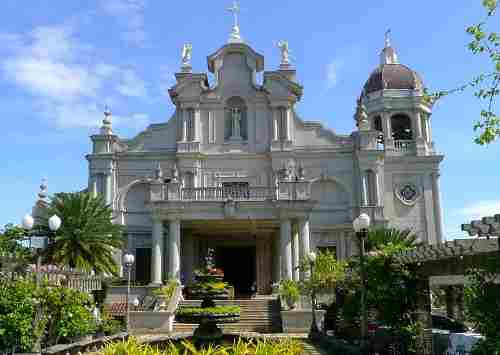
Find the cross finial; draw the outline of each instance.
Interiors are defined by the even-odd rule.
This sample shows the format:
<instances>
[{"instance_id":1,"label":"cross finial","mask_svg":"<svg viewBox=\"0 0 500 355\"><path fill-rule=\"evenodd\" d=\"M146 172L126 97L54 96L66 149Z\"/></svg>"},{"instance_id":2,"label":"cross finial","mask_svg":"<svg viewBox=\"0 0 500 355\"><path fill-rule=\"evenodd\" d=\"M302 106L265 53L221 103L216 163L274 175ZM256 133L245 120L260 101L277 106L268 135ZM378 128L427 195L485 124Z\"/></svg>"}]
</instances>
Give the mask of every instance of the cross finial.
<instances>
[{"instance_id":1,"label":"cross finial","mask_svg":"<svg viewBox=\"0 0 500 355\"><path fill-rule=\"evenodd\" d=\"M391 45L390 39L391 29L388 29L385 33L385 48L390 47Z\"/></svg>"},{"instance_id":2,"label":"cross finial","mask_svg":"<svg viewBox=\"0 0 500 355\"><path fill-rule=\"evenodd\" d=\"M239 5L238 1L234 0L232 6L226 9L231 12L232 12L234 17L234 21L231 33L229 37L229 43L241 43L243 42L241 36L240 37L240 32L238 20L238 15L241 9Z\"/></svg>"},{"instance_id":3,"label":"cross finial","mask_svg":"<svg viewBox=\"0 0 500 355\"><path fill-rule=\"evenodd\" d=\"M238 14L240 11L240 7L238 1L233 1L233 5L227 9L229 11L233 13L234 18L234 22L233 27L238 27Z\"/></svg>"}]
</instances>

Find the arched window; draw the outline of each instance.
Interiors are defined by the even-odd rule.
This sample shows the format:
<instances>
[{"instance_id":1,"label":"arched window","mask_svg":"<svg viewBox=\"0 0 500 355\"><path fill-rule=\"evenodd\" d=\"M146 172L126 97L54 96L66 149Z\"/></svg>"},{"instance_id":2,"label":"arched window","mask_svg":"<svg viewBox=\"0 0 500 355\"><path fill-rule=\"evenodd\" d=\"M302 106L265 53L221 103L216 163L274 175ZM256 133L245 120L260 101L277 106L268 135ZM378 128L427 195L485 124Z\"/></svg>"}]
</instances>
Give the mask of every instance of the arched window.
<instances>
[{"instance_id":1,"label":"arched window","mask_svg":"<svg viewBox=\"0 0 500 355\"><path fill-rule=\"evenodd\" d=\"M232 97L226 101L224 129L225 135L224 134L225 140L247 140L248 138L247 108L245 103L243 99L239 97Z\"/></svg>"},{"instance_id":2,"label":"arched window","mask_svg":"<svg viewBox=\"0 0 500 355\"><path fill-rule=\"evenodd\" d=\"M397 114L393 116L392 115L391 120L392 136L394 140L412 140L413 138L411 120L407 115L401 114Z\"/></svg>"}]
</instances>

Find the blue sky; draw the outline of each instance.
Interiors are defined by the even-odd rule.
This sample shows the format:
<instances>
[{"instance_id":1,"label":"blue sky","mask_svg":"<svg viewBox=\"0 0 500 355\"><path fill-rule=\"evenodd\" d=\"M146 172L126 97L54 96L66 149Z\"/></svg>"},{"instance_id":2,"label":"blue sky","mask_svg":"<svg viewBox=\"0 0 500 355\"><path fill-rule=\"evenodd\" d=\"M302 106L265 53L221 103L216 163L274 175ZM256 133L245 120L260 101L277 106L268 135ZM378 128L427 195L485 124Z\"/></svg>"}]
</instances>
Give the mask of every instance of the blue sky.
<instances>
[{"instance_id":1,"label":"blue sky","mask_svg":"<svg viewBox=\"0 0 500 355\"><path fill-rule=\"evenodd\" d=\"M206 71L206 57L225 43L230 30L232 17L225 9L231 4L229 0L200 1L118 0L55 1L51 0L3 0L0 18L0 110L3 125L2 136L0 187L0 225L10 222L18 223L22 216L29 211L36 197L41 177L48 178L49 192L80 190L87 185L87 163L84 157L90 150L89 135L96 132L105 105L109 104L113 110L115 132L124 137L133 136L150 123L167 121L174 109L165 90L173 83L173 73L179 69L182 43L193 42L193 66L195 71ZM354 129L353 115L356 100L366 79L377 64L386 29L392 28L392 41L401 61L420 73L430 89L448 89L463 83L488 65L487 61L468 54L465 27L484 17L479 0L443 1L300 1L241 1L241 33L246 42L265 56L267 70L277 68L280 54L274 43L283 38L289 41L292 59L305 90L297 111L307 120L320 120L337 133L348 134ZM442 165L441 186L445 228L448 238L460 236L459 225L475 217L500 212L500 193L498 189L500 142L484 148L472 143L472 122L480 112L480 103L470 92L444 99L435 106L432 122L433 137L439 150L446 156Z\"/></svg>"}]
</instances>

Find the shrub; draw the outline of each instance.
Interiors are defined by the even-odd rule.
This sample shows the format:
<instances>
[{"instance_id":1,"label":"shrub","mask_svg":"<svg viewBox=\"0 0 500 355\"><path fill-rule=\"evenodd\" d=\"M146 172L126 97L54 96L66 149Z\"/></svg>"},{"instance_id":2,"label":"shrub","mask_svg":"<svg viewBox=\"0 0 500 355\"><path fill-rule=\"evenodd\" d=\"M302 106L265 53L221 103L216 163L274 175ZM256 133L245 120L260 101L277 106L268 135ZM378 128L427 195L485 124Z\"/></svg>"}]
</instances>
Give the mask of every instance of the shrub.
<instances>
[{"instance_id":1,"label":"shrub","mask_svg":"<svg viewBox=\"0 0 500 355\"><path fill-rule=\"evenodd\" d=\"M20 280L11 282L3 281L0 284L0 352L7 352L13 349L22 352L29 352L42 333L44 324L43 322L38 323L37 328L33 330L33 322L36 316L39 299L35 284L29 281Z\"/></svg>"},{"instance_id":2,"label":"shrub","mask_svg":"<svg viewBox=\"0 0 500 355\"><path fill-rule=\"evenodd\" d=\"M118 333L122 330L122 322L119 320L113 318L109 315L105 313L102 318L100 323L98 326L98 331L102 332L106 335L112 335Z\"/></svg>"},{"instance_id":3,"label":"shrub","mask_svg":"<svg viewBox=\"0 0 500 355\"><path fill-rule=\"evenodd\" d=\"M227 346L221 345L209 345L198 349L192 342L185 340L178 344L169 342L162 351L157 347L152 347L151 345L139 343L134 337L130 337L128 340L114 343L108 343L101 352L102 355L178 355L182 354L201 355L279 355L299 355L303 353L303 347L301 343L296 340L286 338L281 340L245 340L240 338L231 345Z\"/></svg>"},{"instance_id":4,"label":"shrub","mask_svg":"<svg viewBox=\"0 0 500 355\"><path fill-rule=\"evenodd\" d=\"M298 283L292 280L285 280L280 283L280 287L279 291L281 296L285 299L290 301L291 302L295 303L298 301L300 294Z\"/></svg>"},{"instance_id":5,"label":"shrub","mask_svg":"<svg viewBox=\"0 0 500 355\"><path fill-rule=\"evenodd\" d=\"M173 279L167 282L165 286L159 288L154 290L153 293L155 296L159 296L164 298L165 302L169 302L173 295L175 290L178 285L178 284L177 280Z\"/></svg>"},{"instance_id":6,"label":"shrub","mask_svg":"<svg viewBox=\"0 0 500 355\"><path fill-rule=\"evenodd\" d=\"M216 307L204 307L206 308L198 307L188 307L180 308L176 313L177 315L182 316L201 315L199 314L208 315L215 315L236 314L240 314L240 306L218 306Z\"/></svg>"},{"instance_id":7,"label":"shrub","mask_svg":"<svg viewBox=\"0 0 500 355\"><path fill-rule=\"evenodd\" d=\"M97 324L91 311L94 306L92 299L88 294L75 290L63 287L45 287L42 291L44 308L49 316L47 334L47 342L50 344L62 341L69 341L74 337L91 334L95 332Z\"/></svg>"}]
</instances>

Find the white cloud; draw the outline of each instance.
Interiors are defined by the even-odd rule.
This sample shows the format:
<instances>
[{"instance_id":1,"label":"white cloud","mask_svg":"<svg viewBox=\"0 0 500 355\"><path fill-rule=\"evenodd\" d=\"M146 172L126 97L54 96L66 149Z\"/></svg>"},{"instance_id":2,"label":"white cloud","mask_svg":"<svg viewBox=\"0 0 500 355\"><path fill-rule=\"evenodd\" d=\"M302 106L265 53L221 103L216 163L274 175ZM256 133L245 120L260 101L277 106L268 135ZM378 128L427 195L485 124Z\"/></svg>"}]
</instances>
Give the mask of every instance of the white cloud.
<instances>
[{"instance_id":1,"label":"white cloud","mask_svg":"<svg viewBox=\"0 0 500 355\"><path fill-rule=\"evenodd\" d=\"M25 36L0 34L0 42L11 43L2 49L8 53L0 62L0 70L5 78L19 87L31 93L40 108L40 112L59 128L86 128L99 126L102 119L103 101L120 101L120 97L134 97L145 101L149 101L147 85L136 72L129 68L123 69L112 64L101 62L96 65L88 64L94 56L92 47L77 40L69 26L46 26L36 28ZM135 122L144 122L148 119L141 113L138 117L116 118L116 124L126 126L136 126Z\"/></svg>"},{"instance_id":2,"label":"white cloud","mask_svg":"<svg viewBox=\"0 0 500 355\"><path fill-rule=\"evenodd\" d=\"M339 78L340 73L344 66L344 61L340 59L337 58L329 62L326 66L326 85L327 89L330 89L337 85Z\"/></svg>"},{"instance_id":3,"label":"white cloud","mask_svg":"<svg viewBox=\"0 0 500 355\"><path fill-rule=\"evenodd\" d=\"M121 82L116 86L116 90L122 95L128 97L133 97L147 99L148 97L146 82L139 77L133 70L128 69L122 72Z\"/></svg>"},{"instance_id":4,"label":"white cloud","mask_svg":"<svg viewBox=\"0 0 500 355\"><path fill-rule=\"evenodd\" d=\"M496 214L500 214L500 200L485 200L472 203L462 208L455 211L454 215L463 216L466 224L471 220L476 220L488 216L492 216Z\"/></svg>"},{"instance_id":5,"label":"white cloud","mask_svg":"<svg viewBox=\"0 0 500 355\"><path fill-rule=\"evenodd\" d=\"M138 44L143 43L146 39L146 34L144 28L144 16L145 0L104 0L102 3L102 7L105 13L118 19L124 24L125 29L122 35L123 38L129 42Z\"/></svg>"}]
</instances>

